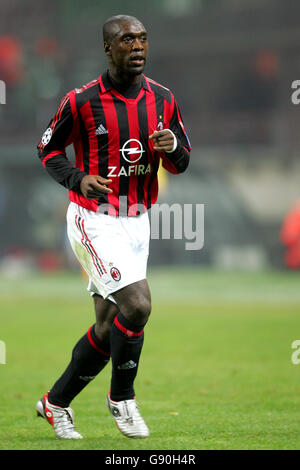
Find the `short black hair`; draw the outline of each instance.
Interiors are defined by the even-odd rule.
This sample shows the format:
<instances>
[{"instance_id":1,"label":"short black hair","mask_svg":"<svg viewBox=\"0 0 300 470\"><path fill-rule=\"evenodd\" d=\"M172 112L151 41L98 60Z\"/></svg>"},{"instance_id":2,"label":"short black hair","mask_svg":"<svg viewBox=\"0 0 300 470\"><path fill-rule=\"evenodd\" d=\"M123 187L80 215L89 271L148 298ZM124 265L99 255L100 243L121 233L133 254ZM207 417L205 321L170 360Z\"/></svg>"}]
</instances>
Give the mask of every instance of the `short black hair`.
<instances>
[{"instance_id":1,"label":"short black hair","mask_svg":"<svg viewBox=\"0 0 300 470\"><path fill-rule=\"evenodd\" d=\"M109 44L111 43L114 37L118 32L118 29L119 31L118 25L123 22L137 22L141 24L142 24L140 20L133 16L127 15L117 15L111 17L107 20L106 21L103 26L103 41Z\"/></svg>"}]
</instances>

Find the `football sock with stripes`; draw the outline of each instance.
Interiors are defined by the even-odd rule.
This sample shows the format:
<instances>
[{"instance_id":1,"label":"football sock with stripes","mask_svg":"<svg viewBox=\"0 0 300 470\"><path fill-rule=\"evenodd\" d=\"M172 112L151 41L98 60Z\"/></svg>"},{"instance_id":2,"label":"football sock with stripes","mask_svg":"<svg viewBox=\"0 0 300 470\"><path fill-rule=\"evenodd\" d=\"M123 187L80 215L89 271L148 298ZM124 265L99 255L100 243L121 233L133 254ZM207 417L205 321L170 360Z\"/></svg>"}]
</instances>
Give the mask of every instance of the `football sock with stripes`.
<instances>
[{"instance_id":1,"label":"football sock with stripes","mask_svg":"<svg viewBox=\"0 0 300 470\"><path fill-rule=\"evenodd\" d=\"M140 356L142 350L144 338L144 328L145 324L141 325L136 325L130 322L120 312L115 318L111 329L111 333L110 337L111 341L112 375L110 393L110 398L115 401L120 401L134 398L135 393L133 384L137 373Z\"/></svg>"},{"instance_id":2,"label":"football sock with stripes","mask_svg":"<svg viewBox=\"0 0 300 470\"><path fill-rule=\"evenodd\" d=\"M101 370L106 366L110 359L109 344L104 344L97 338L94 330L95 326L94 324L83 337L76 344L72 352L71 361L64 372L54 385L50 391L48 397L50 403L64 408L68 407L71 402L92 379L96 377Z\"/></svg>"}]
</instances>

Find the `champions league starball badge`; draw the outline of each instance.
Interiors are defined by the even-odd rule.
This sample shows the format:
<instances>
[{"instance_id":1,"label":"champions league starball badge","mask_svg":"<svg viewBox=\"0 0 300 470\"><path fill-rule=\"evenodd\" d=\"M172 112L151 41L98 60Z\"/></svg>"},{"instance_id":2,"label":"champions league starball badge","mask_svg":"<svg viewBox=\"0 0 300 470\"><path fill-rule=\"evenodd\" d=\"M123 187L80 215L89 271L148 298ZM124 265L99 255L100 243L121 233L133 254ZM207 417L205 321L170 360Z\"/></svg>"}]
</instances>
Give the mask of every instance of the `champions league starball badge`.
<instances>
[{"instance_id":1,"label":"champions league starball badge","mask_svg":"<svg viewBox=\"0 0 300 470\"><path fill-rule=\"evenodd\" d=\"M48 128L44 133L41 140L43 145L45 146L50 142L52 135L52 129L50 128Z\"/></svg>"}]
</instances>

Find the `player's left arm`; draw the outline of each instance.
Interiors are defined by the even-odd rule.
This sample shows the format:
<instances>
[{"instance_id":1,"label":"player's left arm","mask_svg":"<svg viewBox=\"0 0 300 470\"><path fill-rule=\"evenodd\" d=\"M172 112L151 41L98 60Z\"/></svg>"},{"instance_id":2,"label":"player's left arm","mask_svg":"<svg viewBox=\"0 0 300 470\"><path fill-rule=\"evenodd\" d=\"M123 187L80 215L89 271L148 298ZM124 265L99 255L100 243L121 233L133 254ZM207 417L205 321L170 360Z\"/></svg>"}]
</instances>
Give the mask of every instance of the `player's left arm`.
<instances>
[{"instance_id":1,"label":"player's left arm","mask_svg":"<svg viewBox=\"0 0 300 470\"><path fill-rule=\"evenodd\" d=\"M164 130L156 131L148 138L154 141L154 150L162 152L162 161L163 167L172 173L176 174L184 172L187 168L189 163L191 147L183 123L180 111L178 105L174 98L174 106L172 116L169 124L169 128Z\"/></svg>"}]
</instances>

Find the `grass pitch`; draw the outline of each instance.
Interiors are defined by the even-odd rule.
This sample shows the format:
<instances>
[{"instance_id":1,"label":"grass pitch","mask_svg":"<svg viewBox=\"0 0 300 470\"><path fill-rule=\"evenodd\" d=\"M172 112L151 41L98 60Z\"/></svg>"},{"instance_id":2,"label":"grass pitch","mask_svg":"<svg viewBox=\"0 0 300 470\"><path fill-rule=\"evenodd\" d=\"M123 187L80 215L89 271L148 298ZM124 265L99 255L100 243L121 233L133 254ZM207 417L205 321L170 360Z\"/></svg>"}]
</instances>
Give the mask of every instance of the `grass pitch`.
<instances>
[{"instance_id":1,"label":"grass pitch","mask_svg":"<svg viewBox=\"0 0 300 470\"><path fill-rule=\"evenodd\" d=\"M291 364L292 342L300 337L300 273L225 273L206 270L161 269L148 272L153 299L153 311L145 332L145 342L135 389L142 414L150 428L151 436L145 440L130 440L119 433L105 405L105 398L109 385L111 364L71 403L76 416L76 427L85 439L78 441L65 441L57 440L51 427L43 420L35 417L35 403L50 387L67 365L74 344L94 321L92 302L85 290L85 282L79 274L67 274L21 279L11 282L2 278L0 285L1 310L0 339L6 343L7 364L0 366L0 449L130 449L186 450L205 449L300 449L300 365Z\"/></svg>"}]
</instances>

